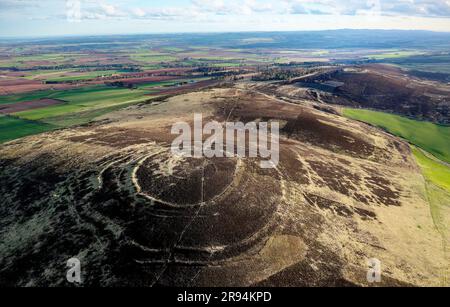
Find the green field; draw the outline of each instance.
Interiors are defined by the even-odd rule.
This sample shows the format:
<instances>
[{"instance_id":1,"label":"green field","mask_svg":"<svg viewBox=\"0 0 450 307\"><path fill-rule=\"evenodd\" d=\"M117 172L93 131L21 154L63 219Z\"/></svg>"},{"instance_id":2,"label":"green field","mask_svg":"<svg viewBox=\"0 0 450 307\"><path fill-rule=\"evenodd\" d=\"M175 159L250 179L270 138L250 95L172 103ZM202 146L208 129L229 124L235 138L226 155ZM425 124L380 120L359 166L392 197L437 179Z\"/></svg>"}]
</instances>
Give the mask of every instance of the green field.
<instances>
[{"instance_id":1,"label":"green field","mask_svg":"<svg viewBox=\"0 0 450 307\"><path fill-rule=\"evenodd\" d=\"M130 57L132 60L141 62L146 63L155 63L168 62L172 62L178 60L178 58L169 54L159 53L137 53L135 54L131 54Z\"/></svg>"},{"instance_id":2,"label":"green field","mask_svg":"<svg viewBox=\"0 0 450 307\"><path fill-rule=\"evenodd\" d=\"M10 141L19 138L52 130L56 128L52 125L31 121L21 119L9 116L0 116L0 143Z\"/></svg>"},{"instance_id":3,"label":"green field","mask_svg":"<svg viewBox=\"0 0 450 307\"><path fill-rule=\"evenodd\" d=\"M446 166L432 158L427 156L426 154L416 147L412 146L413 153L418 164L421 168L425 179L426 193L434 223L436 227L442 235L445 247L450 236L450 167Z\"/></svg>"},{"instance_id":4,"label":"green field","mask_svg":"<svg viewBox=\"0 0 450 307\"><path fill-rule=\"evenodd\" d=\"M164 47L163 50L170 52L181 52L185 50L185 49L177 47Z\"/></svg>"},{"instance_id":5,"label":"green field","mask_svg":"<svg viewBox=\"0 0 450 307\"><path fill-rule=\"evenodd\" d=\"M22 56L17 56L11 59L4 64L11 66L21 67L26 65L31 62L39 62L43 61L48 62L54 64L61 64L74 59L82 57L80 54L64 54L54 53L56 54L50 53L52 54L41 54Z\"/></svg>"},{"instance_id":6,"label":"green field","mask_svg":"<svg viewBox=\"0 0 450 307\"><path fill-rule=\"evenodd\" d=\"M143 83L136 85L136 88L139 89L150 89L150 90L157 87L172 86L177 84L181 82L183 82L183 80L176 80L170 81L170 80L168 81L163 81L153 82Z\"/></svg>"},{"instance_id":7,"label":"green field","mask_svg":"<svg viewBox=\"0 0 450 307\"><path fill-rule=\"evenodd\" d=\"M0 97L0 103L14 103L43 98L47 98L60 99L65 101L63 104L55 105L42 108L18 112L10 116L4 116L0 117L0 142L3 142L34 134L48 131L56 128L67 127L86 123L97 117L130 105L149 99L147 95L149 91L115 88L102 85L63 91L55 91L51 90L41 91L25 94Z\"/></svg>"},{"instance_id":8,"label":"green field","mask_svg":"<svg viewBox=\"0 0 450 307\"><path fill-rule=\"evenodd\" d=\"M63 74L59 76L46 78L46 81L55 82L76 81L86 80L90 79L94 79L98 77L105 76L110 76L114 74L118 74L119 72L120 71L112 70L109 70L105 71L96 71L84 72L80 72L80 74L72 75L65 75Z\"/></svg>"},{"instance_id":9,"label":"green field","mask_svg":"<svg viewBox=\"0 0 450 307\"><path fill-rule=\"evenodd\" d=\"M405 69L422 71L436 73L445 73L450 74L450 54L436 54L434 55L429 55L415 56L403 58L397 58L385 59L386 62L397 65Z\"/></svg>"},{"instance_id":10,"label":"green field","mask_svg":"<svg viewBox=\"0 0 450 307\"><path fill-rule=\"evenodd\" d=\"M24 73L24 78L30 80L36 79L39 78L45 79L53 77L55 77L75 71L76 70L66 69L42 70L42 69L40 70L36 70L25 72Z\"/></svg>"},{"instance_id":11,"label":"green field","mask_svg":"<svg viewBox=\"0 0 450 307\"><path fill-rule=\"evenodd\" d=\"M450 238L450 192L446 191L431 183L427 183L427 194L430 206L430 208L433 220L436 227L441 234L443 241L444 246L448 249L448 238Z\"/></svg>"},{"instance_id":12,"label":"green field","mask_svg":"<svg viewBox=\"0 0 450 307\"><path fill-rule=\"evenodd\" d=\"M243 63L234 63L230 62L228 63L217 63L210 65L213 67L238 67L245 66L245 64Z\"/></svg>"},{"instance_id":13,"label":"green field","mask_svg":"<svg viewBox=\"0 0 450 307\"><path fill-rule=\"evenodd\" d=\"M64 114L82 112L94 109L98 109L105 108L120 104L124 104L142 99L147 92L139 90L135 90L115 88L104 86L97 86L65 91L57 91L45 96L46 98L60 99L67 102L62 104L31 110L15 113L14 115L24 119L46 121L46 119L66 115Z\"/></svg>"},{"instance_id":14,"label":"green field","mask_svg":"<svg viewBox=\"0 0 450 307\"><path fill-rule=\"evenodd\" d=\"M146 95L156 92L152 88L167 86L173 86L183 81L190 82L195 79L184 79L182 80L172 80L157 82L152 82L141 84L136 88L132 89L127 88L113 87L105 85L97 85L67 90L45 90L6 96L0 96L0 104L13 104L26 101L38 100L43 98L58 99L64 101L61 104L35 109L23 111L15 113L10 116L1 116L0 142L4 142L25 136L39 133L54 129L87 123L98 117L108 113L128 106L154 98ZM104 73L113 71L98 71L89 73L94 74ZM198 81L209 78L199 78L194 81Z\"/></svg>"},{"instance_id":15,"label":"green field","mask_svg":"<svg viewBox=\"0 0 450 307\"><path fill-rule=\"evenodd\" d=\"M42 91L28 92L30 93L17 94L5 96L0 96L0 104L8 104L21 102L35 100L43 98L53 98L53 95L57 95L60 91L50 90L40 90Z\"/></svg>"},{"instance_id":16,"label":"green field","mask_svg":"<svg viewBox=\"0 0 450 307\"><path fill-rule=\"evenodd\" d=\"M415 70L434 73L445 73L450 74L450 64L448 63L434 63L427 64L429 63L425 64L405 64L399 65L403 68L410 70Z\"/></svg>"},{"instance_id":17,"label":"green field","mask_svg":"<svg viewBox=\"0 0 450 307\"><path fill-rule=\"evenodd\" d=\"M425 54L423 52L413 51L394 51L392 52L388 52L380 54L372 55L368 56L368 58L377 60L388 59L404 58L409 57L421 55Z\"/></svg>"},{"instance_id":18,"label":"green field","mask_svg":"<svg viewBox=\"0 0 450 307\"><path fill-rule=\"evenodd\" d=\"M311 55L316 56L321 56L328 55L330 52L327 50L320 50L312 52L311 51Z\"/></svg>"},{"instance_id":19,"label":"green field","mask_svg":"<svg viewBox=\"0 0 450 307\"><path fill-rule=\"evenodd\" d=\"M421 167L426 178L434 184L441 188L447 190L450 194L450 167L447 166L429 157L419 149L415 147L412 147L412 150L417 162Z\"/></svg>"},{"instance_id":20,"label":"green field","mask_svg":"<svg viewBox=\"0 0 450 307\"><path fill-rule=\"evenodd\" d=\"M358 109L350 109L346 108L343 112L344 116L374 125L380 127L393 134L403 138L409 142L432 154L439 159L450 163L450 127L435 124L428 122L413 120L400 116L381 112Z\"/></svg>"},{"instance_id":21,"label":"green field","mask_svg":"<svg viewBox=\"0 0 450 307\"><path fill-rule=\"evenodd\" d=\"M125 71L115 70L99 70L87 71L72 69L57 69L53 70L40 70L28 72L24 73L24 78L30 80L42 80L54 82L74 81L78 81L92 79L103 76L111 76L111 75L123 73Z\"/></svg>"}]
</instances>

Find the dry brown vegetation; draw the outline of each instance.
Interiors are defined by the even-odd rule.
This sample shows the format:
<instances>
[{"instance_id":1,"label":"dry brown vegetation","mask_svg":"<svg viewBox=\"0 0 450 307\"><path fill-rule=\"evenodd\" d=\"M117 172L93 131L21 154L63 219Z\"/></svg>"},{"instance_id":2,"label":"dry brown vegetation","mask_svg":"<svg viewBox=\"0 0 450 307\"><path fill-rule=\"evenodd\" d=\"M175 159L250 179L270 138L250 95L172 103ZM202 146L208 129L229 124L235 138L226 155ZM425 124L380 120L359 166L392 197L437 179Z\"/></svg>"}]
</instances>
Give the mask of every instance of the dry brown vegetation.
<instances>
[{"instance_id":1,"label":"dry brown vegetation","mask_svg":"<svg viewBox=\"0 0 450 307\"><path fill-rule=\"evenodd\" d=\"M194 286L341 286L366 285L367 259L379 258L383 265L382 285L442 285L442 271L449 265L427 204L424 181L407 144L374 128L313 108L311 104L284 100L259 92L259 88L249 82L231 87L211 89L176 96L165 101L135 106L106 115L91 125L53 132L8 143L0 147L1 187L4 203L0 208L1 241L0 285L65 285L65 261L75 255L83 261L85 285ZM276 169L262 170L257 159L236 158L232 159L183 159L172 156L169 146L174 137L170 133L171 124L181 120L191 122L195 113L203 113L204 118L231 121L276 120L282 123L280 162Z\"/></svg>"},{"instance_id":2,"label":"dry brown vegetation","mask_svg":"<svg viewBox=\"0 0 450 307\"><path fill-rule=\"evenodd\" d=\"M313 100L318 102L358 108L367 108L395 113L418 119L439 123L448 124L450 116L450 103L448 99L450 92L450 86L444 83L417 78L396 67L385 65L366 65L360 66L333 68L290 80L281 84L272 84L260 86L260 90L270 94L297 99Z\"/></svg>"}]
</instances>

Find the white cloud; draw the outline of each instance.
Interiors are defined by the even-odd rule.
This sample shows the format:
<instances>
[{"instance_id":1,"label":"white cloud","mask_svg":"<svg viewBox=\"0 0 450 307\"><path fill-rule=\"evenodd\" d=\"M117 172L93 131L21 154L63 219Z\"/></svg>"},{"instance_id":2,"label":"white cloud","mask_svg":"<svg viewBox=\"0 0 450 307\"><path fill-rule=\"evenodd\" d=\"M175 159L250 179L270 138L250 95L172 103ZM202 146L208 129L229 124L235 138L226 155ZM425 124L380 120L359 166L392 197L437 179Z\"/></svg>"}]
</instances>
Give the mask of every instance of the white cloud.
<instances>
[{"instance_id":1,"label":"white cloud","mask_svg":"<svg viewBox=\"0 0 450 307\"><path fill-rule=\"evenodd\" d=\"M96 31L95 25L101 27L106 32L118 28L121 32L131 28L130 32L145 31L150 32L161 29L173 32L180 31L279 30L300 30L334 28L378 28L427 29L443 31L450 31L450 0L192 0L186 4L177 6L171 1L158 1L159 5L152 1L104 0L79 0L81 4L80 22L85 20L88 28ZM33 20L36 26L44 25L46 20L63 23L67 18L65 0L0 0L0 23L3 27L0 32L12 31L25 20ZM31 26L29 31L35 31L35 27ZM76 27L82 27L79 22Z\"/></svg>"},{"instance_id":2,"label":"white cloud","mask_svg":"<svg viewBox=\"0 0 450 307\"><path fill-rule=\"evenodd\" d=\"M363 15L404 16L437 17L450 17L450 0L192 0L190 4L181 7L172 5L167 1L165 5L156 7L150 3L146 6L138 7L132 7L124 0L80 0L83 9L82 16L89 19L100 18L100 19L113 18L147 19L180 18L204 18L208 17L233 15L238 16L255 16L267 14L284 16L301 14L318 15L348 15L352 16ZM64 0L0 0L0 9L4 15L9 11L29 11L34 8L35 14L48 15L58 8L63 9ZM60 16L65 15L60 12Z\"/></svg>"},{"instance_id":3,"label":"white cloud","mask_svg":"<svg viewBox=\"0 0 450 307\"><path fill-rule=\"evenodd\" d=\"M41 6L39 1L25 0L0 0L0 9L3 10L10 10L23 9L40 7Z\"/></svg>"},{"instance_id":4,"label":"white cloud","mask_svg":"<svg viewBox=\"0 0 450 307\"><path fill-rule=\"evenodd\" d=\"M326 14L349 15L361 15L377 13L386 16L411 16L434 17L450 17L450 1L446 0L282 0L289 5L291 14L302 14L306 13L313 14Z\"/></svg>"},{"instance_id":5,"label":"white cloud","mask_svg":"<svg viewBox=\"0 0 450 307\"><path fill-rule=\"evenodd\" d=\"M140 18L145 17L146 13L145 10L144 10L140 8L134 8L130 10L135 17Z\"/></svg>"}]
</instances>

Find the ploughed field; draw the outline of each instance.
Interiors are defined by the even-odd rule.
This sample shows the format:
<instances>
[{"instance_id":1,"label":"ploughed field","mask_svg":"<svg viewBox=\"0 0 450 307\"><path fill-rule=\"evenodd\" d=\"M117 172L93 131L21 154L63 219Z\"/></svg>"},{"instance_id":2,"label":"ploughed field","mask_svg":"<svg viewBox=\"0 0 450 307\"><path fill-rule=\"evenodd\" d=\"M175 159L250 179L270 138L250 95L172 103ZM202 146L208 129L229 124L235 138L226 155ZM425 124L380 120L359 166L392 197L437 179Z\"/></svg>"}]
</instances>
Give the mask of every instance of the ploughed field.
<instances>
[{"instance_id":1,"label":"ploughed field","mask_svg":"<svg viewBox=\"0 0 450 307\"><path fill-rule=\"evenodd\" d=\"M46 131L88 123L95 118L121 108L165 96L179 94L213 85L218 82L207 77L203 78L188 73L184 77L178 75L167 75L175 72L170 70L157 70L138 75L134 74L121 76L102 84L76 84L64 90L58 87L50 89L0 96L0 124L2 128L0 132L0 142L10 141L20 137L39 133ZM11 121L15 125L8 125Z\"/></svg>"},{"instance_id":2,"label":"ploughed field","mask_svg":"<svg viewBox=\"0 0 450 307\"><path fill-rule=\"evenodd\" d=\"M448 237L435 226L435 221L448 213L430 210L426 181L407 143L374 127L322 110L316 102L288 97L275 97L258 84L247 82L232 85L194 91L151 103L138 103L101 116L88 125L64 129L9 142L0 147L0 193L4 199L0 212L0 285L65 285L66 260L76 255L83 263L83 286L338 286L367 285L367 260L374 257L383 262L382 286L442 285L450 262L444 246ZM172 124L180 121L193 122L194 113L202 113L205 120L230 121L279 121L281 125L280 162L275 169L260 169L259 158L182 158L172 155L170 145L175 136L170 134Z\"/></svg>"}]
</instances>

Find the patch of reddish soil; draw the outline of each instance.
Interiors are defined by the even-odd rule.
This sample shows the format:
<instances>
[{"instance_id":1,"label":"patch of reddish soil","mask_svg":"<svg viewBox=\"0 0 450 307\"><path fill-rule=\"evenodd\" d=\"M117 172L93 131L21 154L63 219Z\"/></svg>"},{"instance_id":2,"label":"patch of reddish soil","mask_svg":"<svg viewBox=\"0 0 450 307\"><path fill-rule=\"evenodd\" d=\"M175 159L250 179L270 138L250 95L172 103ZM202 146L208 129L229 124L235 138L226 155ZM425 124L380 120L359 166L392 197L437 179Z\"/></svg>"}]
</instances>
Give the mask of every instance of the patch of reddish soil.
<instances>
[{"instance_id":1,"label":"patch of reddish soil","mask_svg":"<svg viewBox=\"0 0 450 307\"><path fill-rule=\"evenodd\" d=\"M40 81L30 80L9 80L7 81L0 81L0 95L9 95L25 93L35 91L51 89L60 90L64 90L78 87L76 84L71 85L69 84L45 84Z\"/></svg>"},{"instance_id":2,"label":"patch of reddish soil","mask_svg":"<svg viewBox=\"0 0 450 307\"><path fill-rule=\"evenodd\" d=\"M1 73L0 71L0 75L6 76L9 77L24 77L26 74L26 72L19 72L13 71L15 72L7 71L2 71Z\"/></svg>"},{"instance_id":3,"label":"patch of reddish soil","mask_svg":"<svg viewBox=\"0 0 450 307\"><path fill-rule=\"evenodd\" d=\"M28 80L20 79L16 79L10 80L12 79L8 80L4 80L0 81L0 95L7 95L20 93L32 91L36 90L45 89L44 85L39 81Z\"/></svg>"},{"instance_id":4,"label":"patch of reddish soil","mask_svg":"<svg viewBox=\"0 0 450 307\"><path fill-rule=\"evenodd\" d=\"M35 109L42 108L53 105L61 104L65 102L66 101L55 99L39 99L41 100L36 100L17 103L12 104L0 105L0 113L3 114L10 114L23 111Z\"/></svg>"},{"instance_id":5,"label":"patch of reddish soil","mask_svg":"<svg viewBox=\"0 0 450 307\"><path fill-rule=\"evenodd\" d=\"M32 84L41 84L41 82L39 81L28 80L22 79L10 79L6 80L0 80L0 87L16 86Z\"/></svg>"},{"instance_id":6,"label":"patch of reddish soil","mask_svg":"<svg viewBox=\"0 0 450 307\"><path fill-rule=\"evenodd\" d=\"M24 61L26 67L30 67L41 66L48 66L55 65L55 62L49 61Z\"/></svg>"}]
</instances>

